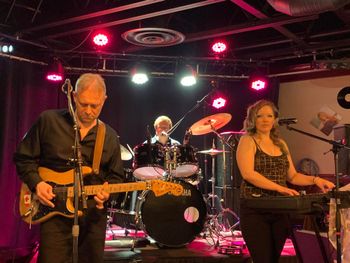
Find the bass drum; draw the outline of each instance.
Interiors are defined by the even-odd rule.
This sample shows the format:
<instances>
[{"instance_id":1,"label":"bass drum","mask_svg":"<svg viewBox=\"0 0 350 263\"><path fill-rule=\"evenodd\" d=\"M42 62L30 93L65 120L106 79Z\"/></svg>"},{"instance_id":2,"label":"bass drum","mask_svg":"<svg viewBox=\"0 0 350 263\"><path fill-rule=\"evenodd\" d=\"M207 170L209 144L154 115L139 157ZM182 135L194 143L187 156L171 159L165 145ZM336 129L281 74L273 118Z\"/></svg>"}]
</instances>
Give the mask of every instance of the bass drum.
<instances>
[{"instance_id":1,"label":"bass drum","mask_svg":"<svg viewBox=\"0 0 350 263\"><path fill-rule=\"evenodd\" d=\"M170 194L166 194L162 196L156 197L152 191L148 190L144 191L138 199L138 202L136 206L137 215L141 224L141 228L145 231L145 233L155 240L158 244L169 247L180 247L189 243L195 239L195 238L203 229L207 214L206 205L201 193L192 185L188 183L179 181L178 183L182 185L184 189L182 196L175 196Z\"/></svg>"}]
</instances>

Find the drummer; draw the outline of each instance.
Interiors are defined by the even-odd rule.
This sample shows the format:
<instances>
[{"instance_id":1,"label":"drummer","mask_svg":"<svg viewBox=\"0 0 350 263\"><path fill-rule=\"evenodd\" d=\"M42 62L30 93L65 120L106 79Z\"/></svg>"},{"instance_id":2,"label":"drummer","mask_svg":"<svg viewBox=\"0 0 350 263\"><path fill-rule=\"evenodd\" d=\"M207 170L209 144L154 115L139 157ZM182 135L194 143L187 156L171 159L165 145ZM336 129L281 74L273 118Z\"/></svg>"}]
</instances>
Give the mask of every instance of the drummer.
<instances>
[{"instance_id":1,"label":"drummer","mask_svg":"<svg viewBox=\"0 0 350 263\"><path fill-rule=\"evenodd\" d=\"M171 119L167 116L163 115L160 116L155 119L154 124L155 134L151 139L151 143L154 144L160 144L164 146L179 145L180 145L180 142L172 138L168 135L168 131L172 128L172 123ZM143 142L147 144L147 141Z\"/></svg>"}]
</instances>

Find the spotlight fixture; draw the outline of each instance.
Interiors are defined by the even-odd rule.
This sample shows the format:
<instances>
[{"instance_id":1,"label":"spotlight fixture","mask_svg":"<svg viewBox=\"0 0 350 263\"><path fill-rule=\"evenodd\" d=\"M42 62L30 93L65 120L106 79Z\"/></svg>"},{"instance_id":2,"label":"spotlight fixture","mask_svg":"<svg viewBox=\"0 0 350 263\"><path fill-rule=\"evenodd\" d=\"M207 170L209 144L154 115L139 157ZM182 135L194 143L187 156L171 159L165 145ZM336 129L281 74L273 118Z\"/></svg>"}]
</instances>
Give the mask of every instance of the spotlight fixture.
<instances>
[{"instance_id":1,"label":"spotlight fixture","mask_svg":"<svg viewBox=\"0 0 350 263\"><path fill-rule=\"evenodd\" d=\"M58 58L54 58L52 63L48 65L48 70L46 75L46 79L53 82L59 82L63 80L64 76L64 72L63 67L61 62Z\"/></svg>"},{"instance_id":2,"label":"spotlight fixture","mask_svg":"<svg viewBox=\"0 0 350 263\"><path fill-rule=\"evenodd\" d=\"M267 88L268 84L269 81L267 76L260 71L259 70L255 70L249 77L249 84L250 88L258 91Z\"/></svg>"},{"instance_id":3,"label":"spotlight fixture","mask_svg":"<svg viewBox=\"0 0 350 263\"><path fill-rule=\"evenodd\" d=\"M180 81L181 85L187 87L195 85L197 81L196 79L197 75L196 71L189 65L185 65L183 69L181 69L179 73Z\"/></svg>"},{"instance_id":4,"label":"spotlight fixture","mask_svg":"<svg viewBox=\"0 0 350 263\"><path fill-rule=\"evenodd\" d=\"M96 46L100 47L103 47L107 45L109 41L109 38L107 34L99 32L100 33L96 33L93 37L93 42Z\"/></svg>"},{"instance_id":5,"label":"spotlight fixture","mask_svg":"<svg viewBox=\"0 0 350 263\"><path fill-rule=\"evenodd\" d=\"M226 99L222 97L217 97L216 99L215 97L212 103L212 106L217 109L223 108L226 104Z\"/></svg>"},{"instance_id":6,"label":"spotlight fixture","mask_svg":"<svg viewBox=\"0 0 350 263\"><path fill-rule=\"evenodd\" d=\"M146 84L145 83L149 80L148 76L147 71L144 66L140 65L142 64L137 64L131 69L130 73L132 82L138 85Z\"/></svg>"},{"instance_id":7,"label":"spotlight fixture","mask_svg":"<svg viewBox=\"0 0 350 263\"><path fill-rule=\"evenodd\" d=\"M0 45L0 52L3 53L12 53L14 51L14 47L12 45L8 45L4 44L5 45Z\"/></svg>"},{"instance_id":8,"label":"spotlight fixture","mask_svg":"<svg viewBox=\"0 0 350 263\"><path fill-rule=\"evenodd\" d=\"M223 41L217 41L213 43L211 47L212 51L216 54L220 54L224 53L227 49L227 44Z\"/></svg>"}]
</instances>

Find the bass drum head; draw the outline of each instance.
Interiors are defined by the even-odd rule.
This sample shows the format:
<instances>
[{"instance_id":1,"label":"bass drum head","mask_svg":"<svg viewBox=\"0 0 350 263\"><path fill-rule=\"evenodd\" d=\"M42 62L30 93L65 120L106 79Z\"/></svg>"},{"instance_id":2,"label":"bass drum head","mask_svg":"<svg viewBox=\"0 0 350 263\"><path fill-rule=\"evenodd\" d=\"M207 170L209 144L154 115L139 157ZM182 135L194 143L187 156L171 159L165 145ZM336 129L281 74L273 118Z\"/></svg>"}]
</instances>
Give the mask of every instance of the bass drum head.
<instances>
[{"instance_id":1,"label":"bass drum head","mask_svg":"<svg viewBox=\"0 0 350 263\"><path fill-rule=\"evenodd\" d=\"M148 190L143 192L143 198L140 198L141 202L138 206L140 210L142 223L144 231L159 244L170 247L179 247L189 243L195 239L195 238L203 229L207 214L206 205L201 193L191 184L184 182L177 182L183 186L184 190L183 194L180 196L175 196L170 194L166 194L156 198L153 192Z\"/></svg>"}]
</instances>

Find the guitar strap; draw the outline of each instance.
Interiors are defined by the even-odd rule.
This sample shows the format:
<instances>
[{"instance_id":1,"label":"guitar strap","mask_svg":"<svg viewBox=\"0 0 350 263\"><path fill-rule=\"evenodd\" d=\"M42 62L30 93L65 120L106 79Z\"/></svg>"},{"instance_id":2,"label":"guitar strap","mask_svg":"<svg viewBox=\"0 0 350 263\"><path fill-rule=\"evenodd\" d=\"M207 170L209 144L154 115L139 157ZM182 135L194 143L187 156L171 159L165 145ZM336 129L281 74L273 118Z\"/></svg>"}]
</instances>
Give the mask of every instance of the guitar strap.
<instances>
[{"instance_id":1,"label":"guitar strap","mask_svg":"<svg viewBox=\"0 0 350 263\"><path fill-rule=\"evenodd\" d=\"M98 126L95 144L94 151L93 161L92 168L94 174L97 175L99 174L100 161L101 161L102 154L105 136L105 133L106 129L105 125L102 121L98 120Z\"/></svg>"}]
</instances>

